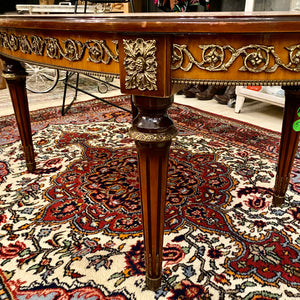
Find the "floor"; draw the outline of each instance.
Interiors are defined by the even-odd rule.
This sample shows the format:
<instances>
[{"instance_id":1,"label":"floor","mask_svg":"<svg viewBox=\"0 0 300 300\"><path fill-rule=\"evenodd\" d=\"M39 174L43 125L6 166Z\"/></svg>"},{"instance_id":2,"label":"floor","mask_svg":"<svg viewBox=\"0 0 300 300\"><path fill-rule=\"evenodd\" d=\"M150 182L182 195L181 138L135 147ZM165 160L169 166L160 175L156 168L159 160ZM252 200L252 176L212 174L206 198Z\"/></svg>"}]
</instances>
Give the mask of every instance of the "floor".
<instances>
[{"instance_id":1,"label":"floor","mask_svg":"<svg viewBox=\"0 0 300 300\"><path fill-rule=\"evenodd\" d=\"M196 98L189 99L184 96L175 95L175 102L195 107L205 111L211 112L219 115L228 117L252 124L275 131L281 132L283 113L283 108L273 105L249 99L246 99L241 112L236 114L234 111L234 107L228 107L227 105L223 105L219 104L216 100L201 101Z\"/></svg>"},{"instance_id":2,"label":"floor","mask_svg":"<svg viewBox=\"0 0 300 300\"><path fill-rule=\"evenodd\" d=\"M229 107L226 105L220 105L216 100L201 101L195 98L187 98L181 95L175 95L175 102L195 107L205 111L213 112L213 113L232 118L256 125L261 127L280 132L281 131L282 121L283 109L279 107L265 103L249 99L246 99L242 111L239 113L235 113L233 107ZM45 94L40 94L28 92L28 95L30 110L35 110L41 108L53 106L62 106L63 88L63 83L59 82L57 86L52 91ZM0 90L0 116L13 114L13 109L10 100L8 89ZM84 78L84 87L88 86L89 90L101 97L107 97L121 94L118 89L111 89L105 95L98 92L97 84L94 81ZM79 92L77 101L84 101L92 98L91 97ZM67 100L70 103L74 93L72 89L68 89ZM118 81L113 83L117 85ZM85 84L87 80L89 83Z\"/></svg>"}]
</instances>

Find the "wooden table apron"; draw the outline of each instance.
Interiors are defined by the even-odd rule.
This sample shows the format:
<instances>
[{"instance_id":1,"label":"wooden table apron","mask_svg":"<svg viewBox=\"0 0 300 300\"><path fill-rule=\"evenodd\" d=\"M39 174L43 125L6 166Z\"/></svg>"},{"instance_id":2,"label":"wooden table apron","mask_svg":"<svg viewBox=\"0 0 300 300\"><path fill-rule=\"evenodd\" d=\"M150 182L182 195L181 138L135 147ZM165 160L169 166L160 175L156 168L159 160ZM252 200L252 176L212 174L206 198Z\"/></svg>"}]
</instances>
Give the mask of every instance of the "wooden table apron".
<instances>
[{"instance_id":1,"label":"wooden table apron","mask_svg":"<svg viewBox=\"0 0 300 300\"><path fill-rule=\"evenodd\" d=\"M172 140L176 135L176 128L166 112L173 102L173 95L183 84L252 85L281 85L285 89L286 97L282 135L274 194L273 204L278 206L282 204L289 184L291 170L298 144L299 136L296 125L293 129L293 123L297 123L300 104L299 86L300 82L300 15L293 13L207 13L185 14L142 14L87 16L48 15L38 16L0 16L0 55L5 64L3 75L7 80L21 137L27 168L33 173L36 167L31 132L30 119L25 84L26 73L22 65L24 61L70 70L84 71L109 74L120 78L122 92L134 96L134 104L138 112L134 117L130 135L135 140L138 152L140 189L143 218L146 268L146 283L149 289L155 290L161 285L164 212L166 194L169 150Z\"/></svg>"}]
</instances>

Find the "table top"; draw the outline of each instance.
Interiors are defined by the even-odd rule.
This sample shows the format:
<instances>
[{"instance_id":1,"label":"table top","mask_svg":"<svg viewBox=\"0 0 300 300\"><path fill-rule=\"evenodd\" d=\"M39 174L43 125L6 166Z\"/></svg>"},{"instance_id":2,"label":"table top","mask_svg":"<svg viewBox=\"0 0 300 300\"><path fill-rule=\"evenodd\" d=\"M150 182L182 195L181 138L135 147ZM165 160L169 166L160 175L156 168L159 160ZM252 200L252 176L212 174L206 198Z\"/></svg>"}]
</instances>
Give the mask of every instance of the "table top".
<instances>
[{"instance_id":1,"label":"table top","mask_svg":"<svg viewBox=\"0 0 300 300\"><path fill-rule=\"evenodd\" d=\"M136 32L151 33L155 32L166 33L223 33L221 32L234 33L277 32L300 32L300 12L200 12L198 13L147 13L111 14L96 14L92 15L80 14L67 14L35 15L4 15L0 16L0 27L27 28L33 29L40 28L67 30L90 31Z\"/></svg>"}]
</instances>

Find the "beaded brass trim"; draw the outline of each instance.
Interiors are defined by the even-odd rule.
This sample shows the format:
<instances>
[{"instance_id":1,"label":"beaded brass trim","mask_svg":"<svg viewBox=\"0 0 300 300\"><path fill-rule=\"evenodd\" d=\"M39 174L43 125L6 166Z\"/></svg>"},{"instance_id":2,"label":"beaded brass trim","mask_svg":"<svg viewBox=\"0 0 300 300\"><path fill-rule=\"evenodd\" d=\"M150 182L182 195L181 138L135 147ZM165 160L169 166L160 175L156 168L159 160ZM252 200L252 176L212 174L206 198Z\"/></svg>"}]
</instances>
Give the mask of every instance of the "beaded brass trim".
<instances>
[{"instance_id":1,"label":"beaded brass trim","mask_svg":"<svg viewBox=\"0 0 300 300\"><path fill-rule=\"evenodd\" d=\"M126 73L125 84L126 89L137 89L141 91L150 90L148 91L157 90L157 72L158 64L156 60L156 53L157 49L155 40L148 40L146 41L140 38L133 41L132 39L127 40L125 39L123 40L125 52L125 56L124 65Z\"/></svg>"},{"instance_id":2,"label":"beaded brass trim","mask_svg":"<svg viewBox=\"0 0 300 300\"><path fill-rule=\"evenodd\" d=\"M129 134L131 138L137 141L144 142L163 142L170 141L177 136L177 131L175 127L174 126L171 130L165 133L145 133L139 132L132 128L129 129Z\"/></svg>"},{"instance_id":3,"label":"beaded brass trim","mask_svg":"<svg viewBox=\"0 0 300 300\"><path fill-rule=\"evenodd\" d=\"M236 49L229 45L224 46L212 44L213 45L199 45L198 47L202 50L199 56L199 60L190 52L187 45L174 44L173 47L172 66L172 70L176 70L180 69L187 72L190 71L193 66L195 66L202 70L213 72L223 71L227 71L237 59L238 57L242 57L243 61L243 65L240 67L239 71L255 73L262 73L260 72L272 73L276 71L278 67L294 72L300 72L300 44L290 46L285 48L288 52L289 63L285 64L276 52L274 46L256 45L252 44Z\"/></svg>"},{"instance_id":4,"label":"beaded brass trim","mask_svg":"<svg viewBox=\"0 0 300 300\"><path fill-rule=\"evenodd\" d=\"M264 80L261 81L257 80L251 80L247 81L241 80L231 80L233 81L225 80L204 80L198 79L200 80L173 78L172 80L172 84L187 85L193 84L193 85L197 84L204 85L218 85L216 86L224 85L229 86L227 85L240 86L246 86L250 85L255 86L300 86L300 80Z\"/></svg>"}]
</instances>

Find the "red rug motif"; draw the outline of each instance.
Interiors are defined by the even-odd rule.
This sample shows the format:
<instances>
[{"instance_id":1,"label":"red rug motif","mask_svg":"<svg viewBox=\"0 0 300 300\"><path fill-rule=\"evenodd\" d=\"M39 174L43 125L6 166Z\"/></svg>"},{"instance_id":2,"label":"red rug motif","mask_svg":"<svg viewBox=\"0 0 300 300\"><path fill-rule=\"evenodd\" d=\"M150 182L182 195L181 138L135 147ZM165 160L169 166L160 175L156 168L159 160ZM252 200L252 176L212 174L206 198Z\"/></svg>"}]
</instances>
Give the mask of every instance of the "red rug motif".
<instances>
[{"instance_id":1,"label":"red rug motif","mask_svg":"<svg viewBox=\"0 0 300 300\"><path fill-rule=\"evenodd\" d=\"M279 145L279 134L201 111L182 105L174 105L169 112L179 130L179 135L172 146L170 154L168 192L165 216L165 238L163 256L163 281L161 289L154 293L145 289L144 280L145 271L140 200L138 191L137 156L134 143L127 135L131 120L131 115L95 100L76 104L64 118L59 115L59 108L51 108L31 113L34 134L33 138L36 152L37 170L33 175L26 171L18 134L13 115L0 119L0 234L0 292L8 299L73 299L169 299L247 299L294 299L300 296L300 240L299 236L300 206L300 159L295 160L291 182L284 205L280 208L270 207ZM117 96L110 101L129 107L129 98Z\"/></svg>"}]
</instances>

